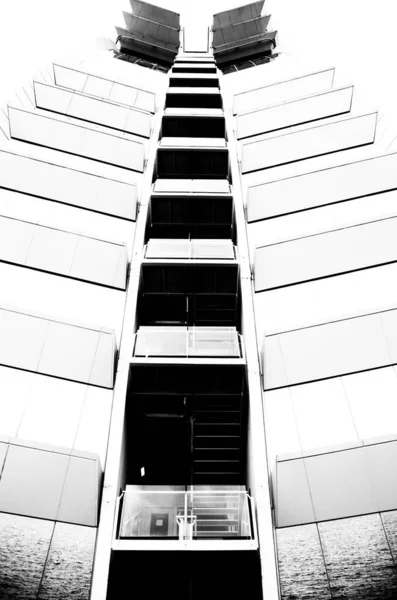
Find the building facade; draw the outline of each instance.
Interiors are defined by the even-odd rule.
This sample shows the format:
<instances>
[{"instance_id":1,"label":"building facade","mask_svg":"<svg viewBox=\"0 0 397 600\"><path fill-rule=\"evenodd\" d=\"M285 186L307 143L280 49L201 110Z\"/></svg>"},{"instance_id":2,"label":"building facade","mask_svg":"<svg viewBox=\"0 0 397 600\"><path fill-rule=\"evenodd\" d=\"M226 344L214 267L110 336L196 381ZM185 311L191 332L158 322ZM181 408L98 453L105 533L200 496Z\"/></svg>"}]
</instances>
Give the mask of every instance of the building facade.
<instances>
[{"instance_id":1,"label":"building facade","mask_svg":"<svg viewBox=\"0 0 397 600\"><path fill-rule=\"evenodd\" d=\"M394 279L397 255L396 154L383 152L376 113L356 110L352 85L336 84L334 68L311 72L299 70L277 53L276 37L262 1L214 15L207 48L186 51L178 13L133 0L114 44L96 61L53 65L13 100L0 121L0 532L0 599L111 600L122 597L198 599L206 598L391 600L397 597L397 294Z\"/></svg>"}]
</instances>

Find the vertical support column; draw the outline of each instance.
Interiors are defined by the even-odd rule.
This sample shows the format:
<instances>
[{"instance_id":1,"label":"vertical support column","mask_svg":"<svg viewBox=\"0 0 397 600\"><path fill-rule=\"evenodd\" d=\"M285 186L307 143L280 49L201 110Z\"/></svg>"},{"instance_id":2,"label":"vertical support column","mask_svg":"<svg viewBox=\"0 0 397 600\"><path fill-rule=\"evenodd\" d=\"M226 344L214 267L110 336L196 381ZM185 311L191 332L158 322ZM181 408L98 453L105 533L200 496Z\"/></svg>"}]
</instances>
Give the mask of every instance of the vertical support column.
<instances>
[{"instance_id":1,"label":"vertical support column","mask_svg":"<svg viewBox=\"0 0 397 600\"><path fill-rule=\"evenodd\" d=\"M269 484L262 394L261 377L256 333L249 250L240 171L238 161L238 151L233 124L233 118L230 105L230 100L225 93L223 98L233 189L240 268L241 298L242 314L242 329L247 365L247 375L249 391L249 428L248 471L251 481L251 490L255 500L258 525L260 559L261 561L263 598L267 600L279 600L280 596L277 565L275 538L270 489ZM222 78L220 84L222 92Z\"/></svg>"},{"instance_id":2,"label":"vertical support column","mask_svg":"<svg viewBox=\"0 0 397 600\"><path fill-rule=\"evenodd\" d=\"M112 548L114 523L118 516L116 511L119 488L120 467L123 456L123 435L127 390L131 358L133 353L136 321L136 310L140 279L140 274L145 237L145 233L159 134L164 111L165 93L157 96L157 109L156 114L152 121L152 128L146 162L144 179L141 191L134 243L130 267L127 295L114 391L107 459L95 556L91 592L91 600L106 600L108 583L110 560Z\"/></svg>"}]
</instances>

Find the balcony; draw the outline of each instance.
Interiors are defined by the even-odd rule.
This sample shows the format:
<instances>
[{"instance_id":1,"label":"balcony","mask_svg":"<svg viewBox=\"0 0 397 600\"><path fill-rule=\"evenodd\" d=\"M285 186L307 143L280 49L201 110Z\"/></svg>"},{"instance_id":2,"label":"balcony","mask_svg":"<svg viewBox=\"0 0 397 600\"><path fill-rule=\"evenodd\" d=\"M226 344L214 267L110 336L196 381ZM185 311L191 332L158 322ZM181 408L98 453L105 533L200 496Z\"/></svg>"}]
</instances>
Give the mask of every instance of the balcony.
<instances>
[{"instance_id":1,"label":"balcony","mask_svg":"<svg viewBox=\"0 0 397 600\"><path fill-rule=\"evenodd\" d=\"M231 240L195 239L151 239L146 246L144 256L145 259L150 259L201 260L236 260L236 249Z\"/></svg>"},{"instance_id":2,"label":"balcony","mask_svg":"<svg viewBox=\"0 0 397 600\"><path fill-rule=\"evenodd\" d=\"M252 516L252 501L244 486L190 486L187 492L183 486L144 486L128 485L122 495L120 504L121 516L117 536L117 540L178 540L179 542L205 540L255 540Z\"/></svg>"},{"instance_id":3,"label":"balcony","mask_svg":"<svg viewBox=\"0 0 397 600\"><path fill-rule=\"evenodd\" d=\"M141 326L136 334L133 357L173 357L196 358L242 358L242 348L240 338L235 327L218 327L156 326Z\"/></svg>"}]
</instances>

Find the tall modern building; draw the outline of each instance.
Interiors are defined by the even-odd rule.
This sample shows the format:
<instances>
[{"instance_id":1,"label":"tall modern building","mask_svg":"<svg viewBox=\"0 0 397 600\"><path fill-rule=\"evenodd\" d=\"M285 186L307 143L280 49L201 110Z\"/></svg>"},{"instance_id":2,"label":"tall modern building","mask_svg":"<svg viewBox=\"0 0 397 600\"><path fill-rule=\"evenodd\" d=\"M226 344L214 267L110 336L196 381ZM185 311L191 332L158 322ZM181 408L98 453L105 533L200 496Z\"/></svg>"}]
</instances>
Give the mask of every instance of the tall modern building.
<instances>
[{"instance_id":1,"label":"tall modern building","mask_svg":"<svg viewBox=\"0 0 397 600\"><path fill-rule=\"evenodd\" d=\"M359 112L353 103L353 86L336 83L334 68L305 73L278 55L276 34L263 10L264 0L214 15L206 46L192 49L184 37L178 14L138 0L130 0L131 8L100 60L50 66L20 92L0 118L0 600L118 600L122 598L193 600L392 600L397 598L397 154L383 153L376 112Z\"/></svg>"}]
</instances>

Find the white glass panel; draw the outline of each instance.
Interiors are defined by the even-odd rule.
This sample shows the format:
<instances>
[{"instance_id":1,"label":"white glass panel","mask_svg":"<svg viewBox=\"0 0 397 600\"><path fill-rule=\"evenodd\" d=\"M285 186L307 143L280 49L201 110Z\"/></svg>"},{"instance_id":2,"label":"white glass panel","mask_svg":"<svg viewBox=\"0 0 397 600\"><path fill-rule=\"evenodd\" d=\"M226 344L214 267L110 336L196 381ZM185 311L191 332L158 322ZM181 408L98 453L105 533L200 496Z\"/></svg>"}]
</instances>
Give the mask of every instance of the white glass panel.
<instances>
[{"instance_id":1,"label":"white glass panel","mask_svg":"<svg viewBox=\"0 0 397 600\"><path fill-rule=\"evenodd\" d=\"M138 93L138 90L118 83L114 83L110 94L109 99L115 102L122 104L133 106L135 105Z\"/></svg>"},{"instance_id":2,"label":"white glass panel","mask_svg":"<svg viewBox=\"0 0 397 600\"><path fill-rule=\"evenodd\" d=\"M342 381L359 437L363 439L397 433L397 375L394 366L382 369L342 377Z\"/></svg>"},{"instance_id":3,"label":"white glass panel","mask_svg":"<svg viewBox=\"0 0 397 600\"><path fill-rule=\"evenodd\" d=\"M257 249L255 256L255 289L258 291L350 271L397 260L397 249L395 241L397 236L397 217L383 220L309 237L264 247Z\"/></svg>"},{"instance_id":4,"label":"white glass panel","mask_svg":"<svg viewBox=\"0 0 397 600\"><path fill-rule=\"evenodd\" d=\"M285 331L377 311L382 308L386 309L396 304L395 278L397 277L397 265L393 264L355 272L343 276L324 279L286 288L278 289L264 293L255 294L257 332L264 332Z\"/></svg>"},{"instance_id":5,"label":"white glass panel","mask_svg":"<svg viewBox=\"0 0 397 600\"><path fill-rule=\"evenodd\" d=\"M114 339L112 335L98 331L50 321L38 368L38 371L78 381L85 382L106 387L113 388ZM104 336L106 347L105 357L106 361L102 362L102 371L96 371L96 378L92 377L92 371L99 342Z\"/></svg>"},{"instance_id":6,"label":"white glass panel","mask_svg":"<svg viewBox=\"0 0 397 600\"><path fill-rule=\"evenodd\" d=\"M299 434L291 396L291 388L285 388L264 393L264 406L265 418L267 451L270 470L273 471L277 455L298 452L301 450L301 442L299 438Z\"/></svg>"},{"instance_id":7,"label":"white glass panel","mask_svg":"<svg viewBox=\"0 0 397 600\"><path fill-rule=\"evenodd\" d=\"M305 466L316 518L319 521L331 519L337 519L366 513L377 512L378 508L376 493L370 475L368 462L365 455L365 448L356 449L330 453L304 459Z\"/></svg>"},{"instance_id":8,"label":"white glass panel","mask_svg":"<svg viewBox=\"0 0 397 600\"><path fill-rule=\"evenodd\" d=\"M188 356L201 356L240 357L240 351L237 331L235 328L219 327L194 327L188 331L189 341Z\"/></svg>"},{"instance_id":9,"label":"white glass panel","mask_svg":"<svg viewBox=\"0 0 397 600\"><path fill-rule=\"evenodd\" d=\"M189 329L185 327L140 327L137 334L134 356L201 356L240 357L240 350L239 346L238 335L235 328L221 327L195 327Z\"/></svg>"},{"instance_id":10,"label":"white glass panel","mask_svg":"<svg viewBox=\"0 0 397 600\"><path fill-rule=\"evenodd\" d=\"M284 363L289 385L330 377L387 365L391 363L386 341L381 324L380 314L374 314L294 331L274 336L279 338ZM266 388L270 389L284 384L277 371L273 373L269 371L265 380ZM265 366L268 355L272 361L273 349L267 345L267 338L265 338Z\"/></svg>"},{"instance_id":11,"label":"white glass panel","mask_svg":"<svg viewBox=\"0 0 397 600\"><path fill-rule=\"evenodd\" d=\"M248 220L252 221L269 217L329 204L335 202L352 199L397 188L397 153L383 156L321 170L250 187L248 191ZM355 204L354 211L358 210Z\"/></svg>"},{"instance_id":12,"label":"white glass panel","mask_svg":"<svg viewBox=\"0 0 397 600\"><path fill-rule=\"evenodd\" d=\"M86 386L58 379L34 374L28 380L31 385L31 392L18 431L18 438L35 441L46 444L62 446L69 448L73 447L80 419L86 392ZM26 373L18 372L19 378L23 379ZM3 390L1 385L1 394Z\"/></svg>"},{"instance_id":13,"label":"white glass panel","mask_svg":"<svg viewBox=\"0 0 397 600\"><path fill-rule=\"evenodd\" d=\"M71 456L69 463L56 520L81 525L96 526L98 518L98 498L100 478L97 461L78 457Z\"/></svg>"},{"instance_id":14,"label":"white glass panel","mask_svg":"<svg viewBox=\"0 0 397 600\"><path fill-rule=\"evenodd\" d=\"M150 115L141 111L137 111L112 103L90 97L67 90L65 90L35 82L36 103L38 107L94 123L150 138Z\"/></svg>"},{"instance_id":15,"label":"white glass panel","mask_svg":"<svg viewBox=\"0 0 397 600\"><path fill-rule=\"evenodd\" d=\"M31 113L9 108L11 135L14 138L77 155L133 170L143 172L144 149L142 144L137 142L69 123L42 116L36 113Z\"/></svg>"},{"instance_id":16,"label":"white glass panel","mask_svg":"<svg viewBox=\"0 0 397 600\"><path fill-rule=\"evenodd\" d=\"M104 467L105 463L110 422L113 394L112 390L108 390L95 387L89 386L87 391L83 408L80 418L79 425L74 445L74 449L95 453L99 455L101 465ZM91 426L95 421L95 427Z\"/></svg>"},{"instance_id":17,"label":"white glass panel","mask_svg":"<svg viewBox=\"0 0 397 600\"><path fill-rule=\"evenodd\" d=\"M0 279L2 283L1 299L4 304L16 307L30 313L36 311L42 314L53 315L62 320L74 322L95 328L102 327L115 331L118 340L120 339L125 300L125 295L122 291L109 288L96 286L72 279L55 277L53 275L29 269L25 269L12 265L0 263ZM18 351L22 354L22 348ZM28 295L25 290L29 290Z\"/></svg>"},{"instance_id":18,"label":"white glass panel","mask_svg":"<svg viewBox=\"0 0 397 600\"><path fill-rule=\"evenodd\" d=\"M33 159L0 151L0 164L1 170L0 181L1 185L7 188L62 203L122 217L126 219L135 220L136 214L136 186L82 172ZM20 172L24 172L24 178L20 177Z\"/></svg>"},{"instance_id":19,"label":"white glass panel","mask_svg":"<svg viewBox=\"0 0 397 600\"><path fill-rule=\"evenodd\" d=\"M191 244L189 240L183 240L153 239L148 241L145 257L149 259L152 258L181 258L186 259L190 257L191 249Z\"/></svg>"},{"instance_id":20,"label":"white glass panel","mask_svg":"<svg viewBox=\"0 0 397 600\"><path fill-rule=\"evenodd\" d=\"M283 104L239 116L237 120L237 135L238 139L244 138L285 128L349 112L351 105L353 91L353 87L348 87L327 92L308 97L294 102L287 102Z\"/></svg>"},{"instance_id":21,"label":"white glass panel","mask_svg":"<svg viewBox=\"0 0 397 600\"><path fill-rule=\"evenodd\" d=\"M1 366L0 369L0 435L12 436L16 436L28 401L32 380L37 376L22 371Z\"/></svg>"},{"instance_id":22,"label":"white glass panel","mask_svg":"<svg viewBox=\"0 0 397 600\"><path fill-rule=\"evenodd\" d=\"M36 268L63 274L69 274L79 237L76 235L58 230L31 225L35 232L34 237L30 246L26 262L26 265Z\"/></svg>"},{"instance_id":23,"label":"white glass panel","mask_svg":"<svg viewBox=\"0 0 397 600\"><path fill-rule=\"evenodd\" d=\"M192 258L211 259L234 259L235 257L233 244L231 240L212 240L199 239L195 240L192 240Z\"/></svg>"},{"instance_id":24,"label":"white glass panel","mask_svg":"<svg viewBox=\"0 0 397 600\"><path fill-rule=\"evenodd\" d=\"M369 473L377 504L377 510L382 511L395 510L397 507L397 478L395 477L397 466L397 441L365 446L362 451L367 462Z\"/></svg>"},{"instance_id":25,"label":"white glass panel","mask_svg":"<svg viewBox=\"0 0 397 600\"><path fill-rule=\"evenodd\" d=\"M127 256L125 246L107 243L100 240L80 236L74 257L73 264L70 271L71 276L112 286L122 289L126 288L127 264Z\"/></svg>"},{"instance_id":26,"label":"white glass panel","mask_svg":"<svg viewBox=\"0 0 397 600\"><path fill-rule=\"evenodd\" d=\"M140 327L137 333L134 356L187 356L187 327Z\"/></svg>"},{"instance_id":27,"label":"white glass panel","mask_svg":"<svg viewBox=\"0 0 397 600\"><path fill-rule=\"evenodd\" d=\"M195 148L202 148L206 147L225 148L226 146L226 142L220 138L184 137L163 137L160 141L160 146L165 147L172 147Z\"/></svg>"},{"instance_id":28,"label":"white glass panel","mask_svg":"<svg viewBox=\"0 0 397 600\"><path fill-rule=\"evenodd\" d=\"M316 519L312 503L305 466L302 459L296 459L277 462L275 503L276 515L276 526L281 527L314 522Z\"/></svg>"},{"instance_id":29,"label":"white glass panel","mask_svg":"<svg viewBox=\"0 0 397 600\"><path fill-rule=\"evenodd\" d=\"M291 394L301 442L303 450L333 445L357 440L357 434L341 380L338 378L289 388Z\"/></svg>"},{"instance_id":30,"label":"white glass panel","mask_svg":"<svg viewBox=\"0 0 397 600\"><path fill-rule=\"evenodd\" d=\"M6 365L29 370L36 371L49 324L47 320L38 318L8 310L0 309L0 363Z\"/></svg>"},{"instance_id":31,"label":"white glass panel","mask_svg":"<svg viewBox=\"0 0 397 600\"><path fill-rule=\"evenodd\" d=\"M376 113L339 121L326 125L308 128L298 132L280 135L256 142L247 143L243 145L242 173L245 173L310 158L367 144L373 143L374 139L377 117Z\"/></svg>"},{"instance_id":32,"label":"white glass panel","mask_svg":"<svg viewBox=\"0 0 397 600\"><path fill-rule=\"evenodd\" d=\"M153 239L148 241L145 258L154 258L209 259L235 259L233 243L229 240L207 240L203 239L185 240Z\"/></svg>"},{"instance_id":33,"label":"white glass panel","mask_svg":"<svg viewBox=\"0 0 397 600\"><path fill-rule=\"evenodd\" d=\"M228 180L199 180L181 179L177 180L167 179L157 179L154 185L154 191L159 193L170 192L202 193L212 193L217 194L230 193L230 186Z\"/></svg>"},{"instance_id":34,"label":"white glass panel","mask_svg":"<svg viewBox=\"0 0 397 600\"><path fill-rule=\"evenodd\" d=\"M84 93L104 98L109 98L110 93L112 88L113 82L92 75L88 75L85 85L83 89Z\"/></svg>"},{"instance_id":35,"label":"white glass panel","mask_svg":"<svg viewBox=\"0 0 397 600\"><path fill-rule=\"evenodd\" d=\"M35 229L32 224L17 220L0 217L0 258L6 261L15 262L24 264L33 238Z\"/></svg>"},{"instance_id":36,"label":"white glass panel","mask_svg":"<svg viewBox=\"0 0 397 600\"><path fill-rule=\"evenodd\" d=\"M56 84L63 87L81 91L83 90L88 77L88 74L77 71L69 68L54 64L54 71Z\"/></svg>"},{"instance_id":37,"label":"white glass panel","mask_svg":"<svg viewBox=\"0 0 397 600\"><path fill-rule=\"evenodd\" d=\"M297 78L288 80L238 94L234 96L234 113L238 114L251 111L301 97L331 88L334 76L334 69L330 69L325 71L310 74Z\"/></svg>"},{"instance_id":38,"label":"white glass panel","mask_svg":"<svg viewBox=\"0 0 397 600\"><path fill-rule=\"evenodd\" d=\"M35 81L34 86L35 103L37 108L48 110L67 115L74 93L71 91L48 85Z\"/></svg>"},{"instance_id":39,"label":"white glass panel","mask_svg":"<svg viewBox=\"0 0 397 600\"><path fill-rule=\"evenodd\" d=\"M7 457L0 482L0 511L54 520L56 517L68 466L69 456L51 451L36 450L34 448L10 445Z\"/></svg>"}]
</instances>

